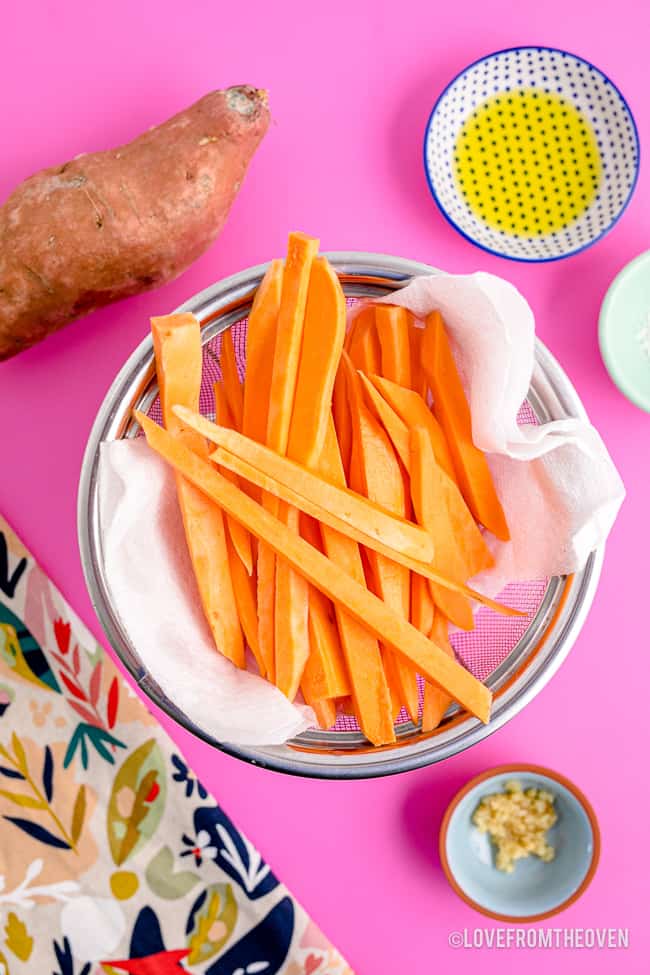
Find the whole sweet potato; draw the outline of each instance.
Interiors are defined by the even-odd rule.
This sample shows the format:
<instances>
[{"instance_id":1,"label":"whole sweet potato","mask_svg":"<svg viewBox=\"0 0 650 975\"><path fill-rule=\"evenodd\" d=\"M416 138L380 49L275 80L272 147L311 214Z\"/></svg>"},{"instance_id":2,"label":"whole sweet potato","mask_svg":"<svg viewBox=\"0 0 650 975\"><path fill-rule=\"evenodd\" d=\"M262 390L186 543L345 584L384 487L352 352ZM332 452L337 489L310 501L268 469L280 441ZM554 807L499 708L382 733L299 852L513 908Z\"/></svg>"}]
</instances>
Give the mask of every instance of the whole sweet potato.
<instances>
[{"instance_id":1,"label":"whole sweet potato","mask_svg":"<svg viewBox=\"0 0 650 975\"><path fill-rule=\"evenodd\" d=\"M78 156L66 164L41 171L23 182L0 209L0 360L11 357L67 323L107 303L153 288L176 277L207 249L223 225L254 151L270 124L266 93L245 85L208 94L186 110L118 149Z\"/></svg>"}]
</instances>

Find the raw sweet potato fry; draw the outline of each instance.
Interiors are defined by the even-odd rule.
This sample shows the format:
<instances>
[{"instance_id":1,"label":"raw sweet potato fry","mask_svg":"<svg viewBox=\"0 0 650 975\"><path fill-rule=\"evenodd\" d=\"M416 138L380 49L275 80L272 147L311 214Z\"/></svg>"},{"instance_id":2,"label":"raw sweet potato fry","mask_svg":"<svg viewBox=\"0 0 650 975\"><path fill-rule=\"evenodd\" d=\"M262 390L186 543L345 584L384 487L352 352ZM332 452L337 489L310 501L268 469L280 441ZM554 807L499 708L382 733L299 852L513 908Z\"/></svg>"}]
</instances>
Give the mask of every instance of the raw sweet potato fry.
<instances>
[{"instance_id":1,"label":"raw sweet potato fry","mask_svg":"<svg viewBox=\"0 0 650 975\"><path fill-rule=\"evenodd\" d=\"M456 476L454 470L451 454L441 427L422 397L414 391L403 387L384 377L374 375L369 377L372 382L385 401L400 418L407 427L421 426L426 429L430 437L436 460L448 476L455 480Z\"/></svg>"},{"instance_id":2,"label":"raw sweet potato fry","mask_svg":"<svg viewBox=\"0 0 650 975\"><path fill-rule=\"evenodd\" d=\"M336 702L332 699L324 698L308 702L314 711L319 727L323 730L329 730L336 722L337 717L336 710Z\"/></svg>"},{"instance_id":3,"label":"raw sweet potato fry","mask_svg":"<svg viewBox=\"0 0 650 975\"><path fill-rule=\"evenodd\" d=\"M355 335L357 329L357 325L359 316L353 317L347 329L346 335L344 341L344 348L349 352L350 345Z\"/></svg>"},{"instance_id":4,"label":"raw sweet potato fry","mask_svg":"<svg viewBox=\"0 0 650 975\"><path fill-rule=\"evenodd\" d=\"M351 696L339 700L338 703L339 709L343 715L357 718L354 702Z\"/></svg>"},{"instance_id":5,"label":"raw sweet potato fry","mask_svg":"<svg viewBox=\"0 0 650 975\"><path fill-rule=\"evenodd\" d=\"M379 372L381 364L381 350L375 322L375 305L368 305L359 312L354 321L354 331L347 351L355 367L367 373Z\"/></svg>"},{"instance_id":6,"label":"raw sweet potato fry","mask_svg":"<svg viewBox=\"0 0 650 975\"><path fill-rule=\"evenodd\" d=\"M310 468L317 466L323 446L331 414L333 390L345 334L345 298L337 276L326 258L318 257L312 264L306 303L302 342L287 452L288 457ZM309 652L302 676L301 687L306 702L314 705L319 698L333 698L349 693L349 685L332 607L330 620L327 600L313 587L305 595L309 604ZM317 525L303 516L299 522L310 543L320 549L321 539Z\"/></svg>"},{"instance_id":7,"label":"raw sweet potato fry","mask_svg":"<svg viewBox=\"0 0 650 975\"><path fill-rule=\"evenodd\" d=\"M363 493L363 481L361 467L360 451L358 442L353 435L348 469L346 473L348 488L361 497L366 497Z\"/></svg>"},{"instance_id":8,"label":"raw sweet potato fry","mask_svg":"<svg viewBox=\"0 0 650 975\"><path fill-rule=\"evenodd\" d=\"M309 631L308 627L309 589L307 580L285 559L279 557L276 561L275 596L275 684L292 701L299 688L302 675L309 656ZM279 514L288 529L297 534L300 514L296 508L292 507L284 510L280 509Z\"/></svg>"},{"instance_id":9,"label":"raw sweet potato fry","mask_svg":"<svg viewBox=\"0 0 650 975\"><path fill-rule=\"evenodd\" d=\"M414 573L411 579L411 623L423 633L429 635L433 626L435 612L435 608L429 584L425 578Z\"/></svg>"},{"instance_id":10,"label":"raw sweet potato fry","mask_svg":"<svg viewBox=\"0 0 650 975\"><path fill-rule=\"evenodd\" d=\"M414 520L410 492L409 466L410 462L410 442L408 428L401 419L387 403L365 374L359 371L358 375L363 388L366 402L372 414L383 426L398 457L405 490L405 501L404 516L410 521Z\"/></svg>"},{"instance_id":11,"label":"raw sweet potato fry","mask_svg":"<svg viewBox=\"0 0 650 975\"><path fill-rule=\"evenodd\" d=\"M332 413L335 430L345 474L349 473L352 447L352 439L351 420L345 378L340 368L335 379L332 404Z\"/></svg>"},{"instance_id":12,"label":"raw sweet potato fry","mask_svg":"<svg viewBox=\"0 0 650 975\"><path fill-rule=\"evenodd\" d=\"M218 448L210 456L220 469L234 472L242 479L258 486L264 491L293 506L359 544L366 546L410 568L415 564L428 578L430 564L412 558L403 552L403 546L398 541L395 546L385 543L374 530L357 527L358 517L356 513L344 512L344 519L335 511L329 509L296 492L290 487L267 474L224 448ZM381 511L386 517L390 517L389 513Z\"/></svg>"},{"instance_id":13,"label":"raw sweet potato fry","mask_svg":"<svg viewBox=\"0 0 650 975\"><path fill-rule=\"evenodd\" d=\"M233 519L227 517L226 521L231 541L235 551L246 569L247 574L251 575L253 571L253 555L250 534ZM234 421L227 398L223 382L216 382L213 387L215 406L215 418L219 424L230 429L234 428ZM235 484L239 485L239 478L232 471L224 475Z\"/></svg>"},{"instance_id":14,"label":"raw sweet potato fry","mask_svg":"<svg viewBox=\"0 0 650 975\"><path fill-rule=\"evenodd\" d=\"M257 470L328 511L333 513L337 520L348 524L367 536L416 559L427 563L433 557L433 546L430 536L420 527L388 512L359 493L333 484L299 464L247 439L237 432L217 426L198 414L179 407L178 414L184 423L227 451L245 461ZM221 463L219 453L214 459ZM324 519L319 515L315 515L320 520Z\"/></svg>"},{"instance_id":15,"label":"raw sweet potato fry","mask_svg":"<svg viewBox=\"0 0 650 975\"><path fill-rule=\"evenodd\" d=\"M249 575L235 549L230 535L227 539L230 569L236 606L241 625L246 641L252 652L262 677L267 677L266 664L260 653L258 634L258 623L256 599L256 580L254 575Z\"/></svg>"},{"instance_id":16,"label":"raw sweet potato fry","mask_svg":"<svg viewBox=\"0 0 650 975\"><path fill-rule=\"evenodd\" d=\"M399 516L403 516L406 509L406 496L404 482L398 460L383 429L370 413L362 401L360 383L351 361L344 352L342 363L346 371L352 416L353 435L359 454L361 479L365 497ZM403 566L370 549L367 554L371 572L371 588L383 601L406 619L410 619L410 571ZM389 682L394 678L397 700L405 705L412 720L417 721L419 698L416 675L409 663L396 656L393 660L393 649L385 644L382 648Z\"/></svg>"},{"instance_id":17,"label":"raw sweet potato fry","mask_svg":"<svg viewBox=\"0 0 650 975\"><path fill-rule=\"evenodd\" d=\"M345 298L337 276L326 259L321 257L313 261L309 278L299 362L286 456L308 467L315 465L321 452L331 411L333 388L345 334ZM328 622L325 610L327 602L321 594L300 586L301 577L296 575L290 601L282 603L281 613L278 608L282 593L280 580L276 597L276 657L283 655L292 658L286 686L282 680L282 665L276 661L279 686L291 697L302 665L304 671L301 685L306 701L313 704L317 697L336 697L339 693L337 679L346 677L335 624ZM293 640L294 651L288 654L281 631L287 619L302 617L308 606L309 617L307 645L298 647ZM317 675L322 676L327 693L316 694ZM299 512L293 508L288 520L298 530ZM279 576L286 570L280 565L278 569ZM308 656L302 664L305 649ZM343 687L349 691L346 678Z\"/></svg>"},{"instance_id":18,"label":"raw sweet potato fry","mask_svg":"<svg viewBox=\"0 0 650 975\"><path fill-rule=\"evenodd\" d=\"M246 348L246 375L244 385L243 432L251 438L263 444L266 440L277 323L280 306L284 266L281 260L273 260L270 265L256 292L248 321ZM274 639L275 555L263 545L258 547L257 560L257 598L259 651L269 680L275 682ZM249 482L245 482L245 489L258 501L262 494Z\"/></svg>"},{"instance_id":19,"label":"raw sweet potato fry","mask_svg":"<svg viewBox=\"0 0 650 975\"><path fill-rule=\"evenodd\" d=\"M408 426L388 403L366 375L359 370L359 376L366 399L371 409L383 425L404 467L408 472L410 463L410 438Z\"/></svg>"},{"instance_id":20,"label":"raw sweet potato fry","mask_svg":"<svg viewBox=\"0 0 650 975\"><path fill-rule=\"evenodd\" d=\"M266 443L283 456L287 452L296 397L309 284L313 265L318 249L318 241L304 234L294 233L289 235L275 345ZM309 654L308 617L308 587L303 577L296 573L286 560L276 560L275 573L274 635L275 683L291 701L297 692L301 676ZM263 501L273 513L277 513L291 530L298 532L299 511L278 503L276 497L265 495Z\"/></svg>"},{"instance_id":21,"label":"raw sweet potato fry","mask_svg":"<svg viewBox=\"0 0 650 975\"><path fill-rule=\"evenodd\" d=\"M351 691L345 660L338 633L334 605L314 587L310 587L309 596L309 619L310 653L303 675L301 687L306 700L310 703L316 698L336 698L349 695ZM319 524L313 519L303 514L300 520L300 535L318 550L323 551L323 543Z\"/></svg>"},{"instance_id":22,"label":"raw sweet potato fry","mask_svg":"<svg viewBox=\"0 0 650 975\"><path fill-rule=\"evenodd\" d=\"M409 338L411 365L411 388L423 398L426 404L427 388L427 383L422 364L422 355L421 350L422 346L423 330L410 317L409 324Z\"/></svg>"},{"instance_id":23,"label":"raw sweet potato fry","mask_svg":"<svg viewBox=\"0 0 650 975\"><path fill-rule=\"evenodd\" d=\"M310 654L302 676L301 687L308 704L308 693L313 698L336 698L350 695L351 690L336 623L335 613L331 602L317 589L311 586L309 597L309 620ZM313 674L313 665L317 661L317 673ZM306 695L305 691L306 686L311 689Z\"/></svg>"},{"instance_id":24,"label":"raw sweet potato fry","mask_svg":"<svg viewBox=\"0 0 650 975\"><path fill-rule=\"evenodd\" d=\"M257 602L258 624L258 642L261 656L264 662L268 680L276 683L275 652L275 601L276 579L276 560L274 552L261 541L258 545L257 564Z\"/></svg>"},{"instance_id":25,"label":"raw sweet potato fry","mask_svg":"<svg viewBox=\"0 0 650 975\"><path fill-rule=\"evenodd\" d=\"M302 343L287 450L287 456L309 468L314 467L322 450L332 405L332 394L345 334L345 298L337 276L325 257L317 257L312 264L305 311Z\"/></svg>"},{"instance_id":26,"label":"raw sweet potato fry","mask_svg":"<svg viewBox=\"0 0 650 975\"><path fill-rule=\"evenodd\" d=\"M283 261L273 260L256 292L248 320L246 342L246 374L245 378L242 433L260 443L265 443L268 420L268 414L277 322L280 305L283 274Z\"/></svg>"},{"instance_id":27,"label":"raw sweet potato fry","mask_svg":"<svg viewBox=\"0 0 650 975\"><path fill-rule=\"evenodd\" d=\"M233 420L233 426L241 432L243 423L243 387L239 379L232 330L228 329L222 335L222 340L220 361L223 386L230 413Z\"/></svg>"},{"instance_id":28,"label":"raw sweet potato fry","mask_svg":"<svg viewBox=\"0 0 650 975\"><path fill-rule=\"evenodd\" d=\"M334 602L334 606L341 645L347 665L355 711L361 728L368 740L377 745L390 743L396 740L391 712L391 698L376 637L340 606ZM360 586L365 586L365 576L358 543L322 522L320 528L324 552L335 564L348 573ZM345 476L333 422L331 418L319 464L319 473L331 483L345 487Z\"/></svg>"},{"instance_id":29,"label":"raw sweet potato fry","mask_svg":"<svg viewBox=\"0 0 650 975\"><path fill-rule=\"evenodd\" d=\"M411 354L409 338L409 315L406 309L399 306L378 303L375 307L375 322L381 350L381 374L406 388L411 386ZM368 372L366 368L362 371Z\"/></svg>"},{"instance_id":30,"label":"raw sweet potato fry","mask_svg":"<svg viewBox=\"0 0 650 975\"><path fill-rule=\"evenodd\" d=\"M400 678L397 671L397 663L398 655L385 646L382 646L382 657L384 669L390 693L391 713L393 723L394 725L397 721L403 706L402 697L400 687Z\"/></svg>"},{"instance_id":31,"label":"raw sweet potato fry","mask_svg":"<svg viewBox=\"0 0 650 975\"><path fill-rule=\"evenodd\" d=\"M176 485L186 538L204 612L218 649L239 668L245 665L244 643L235 600L228 556L226 532L222 510L177 472ZM163 416L170 438L184 445L207 462L208 452L206 441L193 430L185 428L172 409L173 404L184 404L192 410L197 410L201 383L202 355L199 323L192 314L183 314L152 318L151 325Z\"/></svg>"},{"instance_id":32,"label":"raw sweet potato fry","mask_svg":"<svg viewBox=\"0 0 650 975\"><path fill-rule=\"evenodd\" d=\"M422 346L422 364L434 397L434 410L444 430L451 453L460 488L475 518L498 538L507 542L510 537L505 515L497 495L485 455L473 442L470 410L451 349L442 318L439 312L433 312L427 317Z\"/></svg>"},{"instance_id":33,"label":"raw sweet potato fry","mask_svg":"<svg viewBox=\"0 0 650 975\"><path fill-rule=\"evenodd\" d=\"M315 465L321 452L331 411L333 387L345 334L345 298L337 276L326 259L321 257L305 264L301 273L309 278L302 328L302 336L286 452L288 457L308 467ZM307 626L309 601L309 589L303 578L281 560L276 567L275 647L277 684L291 700L297 691L301 676L309 657L309 638ZM298 532L300 519L298 510L293 508L281 513L287 525ZM329 650L326 640L320 645L324 654ZM285 298L283 294L281 313Z\"/></svg>"},{"instance_id":34,"label":"raw sweet potato fry","mask_svg":"<svg viewBox=\"0 0 650 975\"><path fill-rule=\"evenodd\" d=\"M483 722L488 722L491 699L490 691L460 665L371 593L327 557L315 549L242 491L230 483L211 465L143 414L136 412L136 418L143 428L150 446L212 501L241 522L246 528L284 558L312 584L401 654L428 680L440 686Z\"/></svg>"},{"instance_id":35,"label":"raw sweet potato fry","mask_svg":"<svg viewBox=\"0 0 650 975\"><path fill-rule=\"evenodd\" d=\"M429 531L434 541L434 567L445 570L454 581L466 582L467 571L454 531L454 527L446 500L443 480L446 476L436 463L430 441L426 431L421 426L411 429L411 493L417 521ZM451 621L463 629L470 630L475 625L471 603L466 597L430 583L433 600Z\"/></svg>"},{"instance_id":36,"label":"raw sweet potato fry","mask_svg":"<svg viewBox=\"0 0 650 975\"><path fill-rule=\"evenodd\" d=\"M296 388L308 287L312 264L318 249L318 240L301 233L290 233L283 274L281 298L278 313L270 387L266 442L272 449L283 455L287 448ZM269 671L278 686L292 699L297 690L300 674L308 655L307 612L307 590L301 580L292 578L292 571L286 562L277 563L269 553L262 551L258 557L258 605L261 649L265 658L273 658ZM274 513L297 524L298 516L279 504L274 496L263 496L262 501ZM278 634L283 648L283 666L279 680L277 671L277 646ZM274 594L272 603L269 590ZM281 613L276 612L280 603Z\"/></svg>"},{"instance_id":37,"label":"raw sweet potato fry","mask_svg":"<svg viewBox=\"0 0 650 975\"><path fill-rule=\"evenodd\" d=\"M199 322L192 313L180 313L151 318L151 328L163 421L167 429L176 436L191 440L199 446L203 439L184 431L183 423L172 411L173 404L191 404L189 408L198 411L202 374L202 354Z\"/></svg>"},{"instance_id":38,"label":"raw sweet potato fry","mask_svg":"<svg viewBox=\"0 0 650 975\"><path fill-rule=\"evenodd\" d=\"M306 305L311 269L318 250L318 239L300 233L292 233L289 237L289 242L283 277L281 300L277 323L271 384L266 442L271 449L281 454L287 451L299 365Z\"/></svg>"},{"instance_id":39,"label":"raw sweet potato fry","mask_svg":"<svg viewBox=\"0 0 650 975\"><path fill-rule=\"evenodd\" d=\"M434 730L440 723L449 706L453 703L453 699L446 692L436 685L425 682L424 689L422 719L422 732L428 732ZM431 638L452 660L455 656L448 637L448 622L440 612L436 612L432 629L430 633Z\"/></svg>"},{"instance_id":40,"label":"raw sweet potato fry","mask_svg":"<svg viewBox=\"0 0 650 975\"><path fill-rule=\"evenodd\" d=\"M272 493L324 524L333 528L338 532L382 554L396 562L453 592L458 592L504 616L526 616L525 612L515 609L490 598L463 584L453 581L444 574L434 569L432 565L412 558L397 549L371 536L357 530L328 509L321 507L284 484L265 474L247 462L220 448L211 455L211 459L220 467L225 467L237 473L241 477L257 485L267 492Z\"/></svg>"},{"instance_id":41,"label":"raw sweet potato fry","mask_svg":"<svg viewBox=\"0 0 650 975\"><path fill-rule=\"evenodd\" d=\"M454 479L447 476L440 479L440 485L453 527L455 539L462 552L466 567L463 580L471 578L494 564L493 557ZM443 432L421 397L411 390L407 390L379 377L373 377L372 382L403 420L409 431L418 427L424 428L429 436L436 462L445 475L451 467L451 462Z\"/></svg>"}]
</instances>

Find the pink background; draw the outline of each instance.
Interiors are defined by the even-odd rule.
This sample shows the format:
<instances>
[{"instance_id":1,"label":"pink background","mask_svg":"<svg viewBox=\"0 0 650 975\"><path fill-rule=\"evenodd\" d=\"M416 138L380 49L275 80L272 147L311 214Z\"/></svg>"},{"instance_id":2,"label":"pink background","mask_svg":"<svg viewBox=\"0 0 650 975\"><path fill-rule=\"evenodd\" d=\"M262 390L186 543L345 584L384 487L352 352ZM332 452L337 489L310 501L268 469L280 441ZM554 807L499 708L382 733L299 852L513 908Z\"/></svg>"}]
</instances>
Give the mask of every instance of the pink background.
<instances>
[{"instance_id":1,"label":"pink background","mask_svg":"<svg viewBox=\"0 0 650 975\"><path fill-rule=\"evenodd\" d=\"M202 778L360 973L432 972L454 964L457 972L512 970L502 951L454 951L446 945L449 931L491 923L456 899L441 873L436 848L438 826L447 801L470 776L497 763L525 761L553 766L581 785L595 806L604 835L601 866L586 896L550 925L630 927L630 951L556 951L551 963L561 972L647 972L650 953L648 905L647 616L648 487L650 418L626 402L609 381L599 357L596 334L599 304L614 274L650 243L650 175L645 167L629 210L612 234L590 251L553 265L525 266L488 256L463 240L443 221L427 191L421 163L421 137L432 103L446 82L469 61L498 48L527 43L561 46L584 56L609 73L632 105L643 141L650 124L648 65L650 8L644 0L621 0L607 5L577 0L546 0L545 4L496 2L305 3L121 0L101 4L26 0L4 5L0 67L4 139L0 181L1 197L29 173L77 154L120 144L214 88L245 82L269 89L274 120L219 242L177 282L93 315L0 368L0 508L96 634L101 636L83 582L76 541L75 502L82 452L97 409L117 370L147 331L149 315L166 312L219 277L281 254L289 228L321 235L323 248L377 250L429 262L452 271L490 270L513 281L532 303L541 336L570 374L622 473L630 494L612 535L597 599L579 641L558 676L525 711L487 741L445 764L387 780L345 784L304 781L264 772L221 755L164 722ZM521 958L530 973L544 972L551 961L543 949Z\"/></svg>"}]
</instances>

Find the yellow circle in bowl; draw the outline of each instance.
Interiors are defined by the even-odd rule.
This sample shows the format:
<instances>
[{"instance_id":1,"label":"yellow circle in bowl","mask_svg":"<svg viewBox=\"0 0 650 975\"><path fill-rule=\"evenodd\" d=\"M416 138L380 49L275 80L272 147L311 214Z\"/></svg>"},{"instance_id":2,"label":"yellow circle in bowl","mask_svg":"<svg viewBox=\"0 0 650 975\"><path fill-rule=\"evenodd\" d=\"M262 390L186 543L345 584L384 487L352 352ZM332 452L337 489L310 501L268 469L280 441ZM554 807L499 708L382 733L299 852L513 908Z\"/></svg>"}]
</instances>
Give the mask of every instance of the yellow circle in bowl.
<instances>
[{"instance_id":1,"label":"yellow circle in bowl","mask_svg":"<svg viewBox=\"0 0 650 975\"><path fill-rule=\"evenodd\" d=\"M498 94L482 102L466 120L457 138L454 153L455 178L463 198L474 215L491 227L508 233L529 237L543 236L563 229L580 217L589 207L596 196L601 180L602 168L596 136L590 123L581 111L560 95L539 90L522 88Z\"/></svg>"}]
</instances>

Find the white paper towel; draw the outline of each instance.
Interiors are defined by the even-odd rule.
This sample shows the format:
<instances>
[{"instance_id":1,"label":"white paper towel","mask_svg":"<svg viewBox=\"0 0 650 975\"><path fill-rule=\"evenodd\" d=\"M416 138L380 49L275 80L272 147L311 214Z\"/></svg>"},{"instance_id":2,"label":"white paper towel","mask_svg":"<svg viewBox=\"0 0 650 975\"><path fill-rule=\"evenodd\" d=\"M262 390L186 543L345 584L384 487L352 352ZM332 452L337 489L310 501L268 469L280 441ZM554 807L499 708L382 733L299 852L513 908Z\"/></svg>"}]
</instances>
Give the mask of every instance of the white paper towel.
<instances>
[{"instance_id":1,"label":"white paper towel","mask_svg":"<svg viewBox=\"0 0 650 975\"><path fill-rule=\"evenodd\" d=\"M473 581L473 586L492 595L510 581L523 581L574 572L583 567L590 553L607 538L626 493L623 484L598 432L586 419L570 418L537 425L519 425L516 417L529 389L534 363L535 324L531 308L516 288L507 281L482 271L469 275L438 274L414 278L407 286L382 300L409 308L420 320L436 309L441 312L453 343L454 354L471 407L473 441L486 452L511 533L511 543L502 543L488 536L496 561L496 567Z\"/></svg>"},{"instance_id":2,"label":"white paper towel","mask_svg":"<svg viewBox=\"0 0 650 975\"><path fill-rule=\"evenodd\" d=\"M115 607L139 658L169 698L201 728L223 741L244 745L282 743L314 723L311 708L292 705L277 688L253 673L240 670L219 654L203 616L176 498L175 480L171 470L147 445L143 438L102 443L99 470L100 528L105 569Z\"/></svg>"},{"instance_id":3,"label":"white paper towel","mask_svg":"<svg viewBox=\"0 0 650 975\"><path fill-rule=\"evenodd\" d=\"M606 539L625 494L620 478L597 431L584 419L568 419L537 426L518 426L516 417L530 385L534 358L534 320L530 307L512 284L482 272L467 276L444 274L417 278L384 300L404 305L420 318L439 308L448 327L471 407L474 441L486 451L513 538L508 544L489 537L497 566L472 583L492 595L508 582L532 580L579 570L592 550ZM310 709L292 704L274 687L255 674L239 671L216 651L203 617L186 546L171 472L143 440L102 444L99 474L101 532L106 571L116 609L144 665L169 697L197 724L220 740L249 745L281 743L313 723Z\"/></svg>"}]
</instances>

